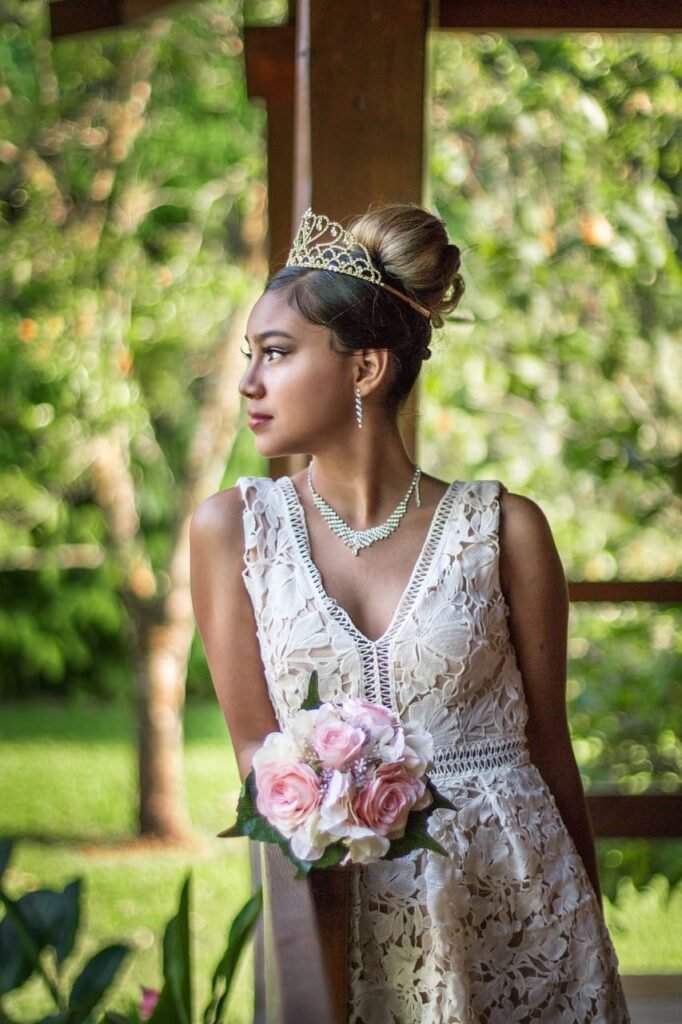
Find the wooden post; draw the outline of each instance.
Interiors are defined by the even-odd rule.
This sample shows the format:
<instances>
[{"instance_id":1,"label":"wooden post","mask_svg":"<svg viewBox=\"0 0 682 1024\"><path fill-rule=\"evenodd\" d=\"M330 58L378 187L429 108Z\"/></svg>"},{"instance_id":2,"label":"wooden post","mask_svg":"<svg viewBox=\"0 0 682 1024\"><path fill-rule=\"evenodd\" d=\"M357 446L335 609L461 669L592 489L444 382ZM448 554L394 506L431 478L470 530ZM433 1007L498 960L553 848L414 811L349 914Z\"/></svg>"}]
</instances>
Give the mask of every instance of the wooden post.
<instances>
[{"instance_id":1,"label":"wooden post","mask_svg":"<svg viewBox=\"0 0 682 1024\"><path fill-rule=\"evenodd\" d=\"M372 204L394 201L421 202L424 189L426 40L433 6L426 0L395 0L390 4L375 0L298 0L296 23L295 137L294 149L294 223L308 206L339 221L364 212ZM408 450L414 457L416 446L416 397L412 395L400 423Z\"/></svg>"}]
</instances>

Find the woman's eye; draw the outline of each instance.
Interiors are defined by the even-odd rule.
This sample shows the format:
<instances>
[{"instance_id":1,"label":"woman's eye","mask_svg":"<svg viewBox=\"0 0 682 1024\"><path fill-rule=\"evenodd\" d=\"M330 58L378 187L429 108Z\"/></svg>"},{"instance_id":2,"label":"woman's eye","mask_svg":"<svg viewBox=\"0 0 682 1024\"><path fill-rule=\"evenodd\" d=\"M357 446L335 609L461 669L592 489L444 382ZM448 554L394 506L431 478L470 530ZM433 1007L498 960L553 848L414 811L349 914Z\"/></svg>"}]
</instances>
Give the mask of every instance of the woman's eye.
<instances>
[{"instance_id":1,"label":"woman's eye","mask_svg":"<svg viewBox=\"0 0 682 1024\"><path fill-rule=\"evenodd\" d=\"M287 354L286 350L281 349L272 347L268 347L263 349L263 355L266 357L267 361L271 361Z\"/></svg>"},{"instance_id":2,"label":"woman's eye","mask_svg":"<svg viewBox=\"0 0 682 1024\"><path fill-rule=\"evenodd\" d=\"M240 348L240 351L243 356L248 360L250 360L252 355L250 350L242 348Z\"/></svg>"}]
</instances>

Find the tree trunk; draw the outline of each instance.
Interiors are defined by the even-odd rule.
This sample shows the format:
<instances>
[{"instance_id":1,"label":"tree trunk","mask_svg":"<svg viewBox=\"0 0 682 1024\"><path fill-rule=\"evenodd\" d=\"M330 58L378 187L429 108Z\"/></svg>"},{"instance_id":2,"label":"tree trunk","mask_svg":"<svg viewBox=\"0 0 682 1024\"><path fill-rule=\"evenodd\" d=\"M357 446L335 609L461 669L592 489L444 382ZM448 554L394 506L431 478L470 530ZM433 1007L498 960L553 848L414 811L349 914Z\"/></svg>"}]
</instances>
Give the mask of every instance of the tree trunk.
<instances>
[{"instance_id":1,"label":"tree trunk","mask_svg":"<svg viewBox=\"0 0 682 1024\"><path fill-rule=\"evenodd\" d=\"M181 839L189 834L190 828L184 783L182 713L184 704L187 663L193 635L193 623L189 615L151 625L144 629L137 671L137 696L139 792L139 829L141 834L151 834L171 839Z\"/></svg>"},{"instance_id":2,"label":"tree trunk","mask_svg":"<svg viewBox=\"0 0 682 1024\"><path fill-rule=\"evenodd\" d=\"M133 478L129 466L129 437L125 427L115 428L109 436L97 438L92 444L92 474L97 500L106 513L116 555L127 577L122 596L129 612L130 640L134 653L138 726L139 801L139 833L177 840L188 835L190 829L183 782L183 735L182 722L187 666L194 630L189 580L189 523L196 505L218 489L237 430L239 410L238 380L242 370L240 344L251 299L235 311L230 328L216 351L195 433L188 455L171 546L170 564L160 578L166 579L166 592L161 596L140 528Z\"/></svg>"}]
</instances>

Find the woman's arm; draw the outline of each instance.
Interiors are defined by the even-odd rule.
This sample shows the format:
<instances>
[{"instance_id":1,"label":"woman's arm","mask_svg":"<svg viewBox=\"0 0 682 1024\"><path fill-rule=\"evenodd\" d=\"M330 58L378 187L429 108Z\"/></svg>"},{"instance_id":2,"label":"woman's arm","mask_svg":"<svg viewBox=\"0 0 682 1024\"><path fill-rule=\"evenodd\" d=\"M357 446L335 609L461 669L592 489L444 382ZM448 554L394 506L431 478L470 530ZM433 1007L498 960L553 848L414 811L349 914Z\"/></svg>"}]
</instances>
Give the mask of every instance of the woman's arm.
<instances>
[{"instance_id":1,"label":"woman's arm","mask_svg":"<svg viewBox=\"0 0 682 1024\"><path fill-rule=\"evenodd\" d=\"M527 735L531 759L538 768L554 796L561 815L583 861L597 895L601 900L592 829L579 773L571 745L566 712L566 650L568 615L568 594L563 570L549 526L541 510L531 500L506 492L502 498L502 510L500 530L500 565L501 583L510 611L510 631L523 681L529 712Z\"/></svg>"},{"instance_id":2,"label":"woman's arm","mask_svg":"<svg viewBox=\"0 0 682 1024\"><path fill-rule=\"evenodd\" d=\"M258 643L253 610L242 578L244 542L242 524L242 500L238 490L234 488L216 494L202 503L193 514L190 529L190 561L192 601L216 693L226 720L242 781L249 772L253 755L268 733L279 728L268 694Z\"/></svg>"}]
</instances>

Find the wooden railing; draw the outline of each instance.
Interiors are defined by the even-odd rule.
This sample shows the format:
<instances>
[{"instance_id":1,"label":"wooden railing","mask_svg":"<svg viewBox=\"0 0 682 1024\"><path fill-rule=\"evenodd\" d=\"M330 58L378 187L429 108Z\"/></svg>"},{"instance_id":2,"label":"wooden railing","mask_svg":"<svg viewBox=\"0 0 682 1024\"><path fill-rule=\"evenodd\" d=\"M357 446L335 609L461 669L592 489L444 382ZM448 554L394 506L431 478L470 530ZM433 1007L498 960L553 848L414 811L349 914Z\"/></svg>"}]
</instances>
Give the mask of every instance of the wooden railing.
<instances>
[{"instance_id":1,"label":"wooden railing","mask_svg":"<svg viewBox=\"0 0 682 1024\"><path fill-rule=\"evenodd\" d=\"M640 795L588 794L587 799L595 835L601 838L627 837L636 838L659 838L682 837L682 794L645 794ZM638 582L622 581L594 582L573 582L568 585L571 602L606 603L619 604L633 602L646 602L658 605L682 604L682 580L655 580Z\"/></svg>"},{"instance_id":2,"label":"wooden railing","mask_svg":"<svg viewBox=\"0 0 682 1024\"><path fill-rule=\"evenodd\" d=\"M312 871L307 879L296 879L294 868L277 846L251 844L252 872L264 887L264 914L256 944L254 1024L347 1024L347 940L350 918L350 874L348 870Z\"/></svg>"}]
</instances>

